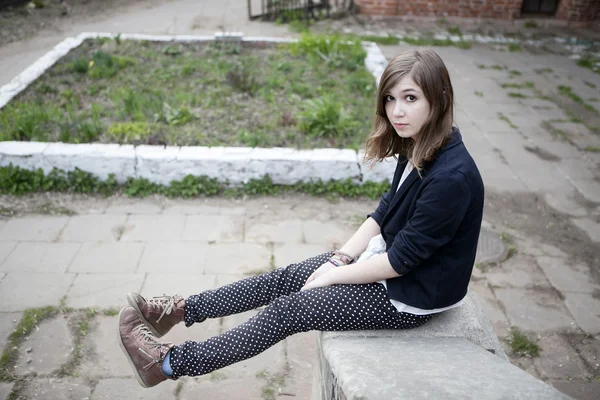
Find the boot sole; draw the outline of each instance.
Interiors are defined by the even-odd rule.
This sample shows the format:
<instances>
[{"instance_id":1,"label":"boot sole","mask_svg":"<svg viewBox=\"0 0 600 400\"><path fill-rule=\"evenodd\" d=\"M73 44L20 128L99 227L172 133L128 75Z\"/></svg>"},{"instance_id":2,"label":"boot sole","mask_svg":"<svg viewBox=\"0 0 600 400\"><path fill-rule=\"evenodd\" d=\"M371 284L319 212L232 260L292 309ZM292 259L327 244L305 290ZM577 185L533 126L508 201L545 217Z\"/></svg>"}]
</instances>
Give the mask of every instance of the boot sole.
<instances>
[{"instance_id":1,"label":"boot sole","mask_svg":"<svg viewBox=\"0 0 600 400\"><path fill-rule=\"evenodd\" d=\"M158 332L148 320L144 317L135 300L132 293L130 291L127 295L127 299L130 306L135 309L139 317L146 326L157 338L160 338L165 335Z\"/></svg>"},{"instance_id":2,"label":"boot sole","mask_svg":"<svg viewBox=\"0 0 600 400\"><path fill-rule=\"evenodd\" d=\"M118 331L119 344L127 359L134 372L134 374L138 382L141 386L145 388L151 387L147 385L142 379L134 363L126 349L121 337L120 330L120 322L117 327ZM121 321L121 315L126 308L127 307L123 307L119 313L119 321Z\"/></svg>"}]
</instances>

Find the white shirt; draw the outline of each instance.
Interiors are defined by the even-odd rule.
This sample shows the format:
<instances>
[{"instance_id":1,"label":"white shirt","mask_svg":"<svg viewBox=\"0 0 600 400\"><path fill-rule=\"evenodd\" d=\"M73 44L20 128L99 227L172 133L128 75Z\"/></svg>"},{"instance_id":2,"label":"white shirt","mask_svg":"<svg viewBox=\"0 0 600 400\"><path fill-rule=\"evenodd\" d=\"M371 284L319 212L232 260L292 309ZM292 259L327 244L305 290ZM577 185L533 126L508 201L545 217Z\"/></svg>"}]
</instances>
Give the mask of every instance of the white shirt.
<instances>
[{"instance_id":1,"label":"white shirt","mask_svg":"<svg viewBox=\"0 0 600 400\"><path fill-rule=\"evenodd\" d=\"M441 308L426 310L428 309L422 309L410 306L396 300L390 299L393 306L400 312L404 312L416 315L425 315L437 313L459 306L463 303L463 299L456 303L450 306ZM381 234L379 234L370 240L366 250L358 258L357 262L368 259L376 255L381 254L386 252L386 244ZM398 185L398 190L407 177L414 168L414 166L409 160L406 165ZM376 282L383 285L387 288L387 284L385 280Z\"/></svg>"}]
</instances>

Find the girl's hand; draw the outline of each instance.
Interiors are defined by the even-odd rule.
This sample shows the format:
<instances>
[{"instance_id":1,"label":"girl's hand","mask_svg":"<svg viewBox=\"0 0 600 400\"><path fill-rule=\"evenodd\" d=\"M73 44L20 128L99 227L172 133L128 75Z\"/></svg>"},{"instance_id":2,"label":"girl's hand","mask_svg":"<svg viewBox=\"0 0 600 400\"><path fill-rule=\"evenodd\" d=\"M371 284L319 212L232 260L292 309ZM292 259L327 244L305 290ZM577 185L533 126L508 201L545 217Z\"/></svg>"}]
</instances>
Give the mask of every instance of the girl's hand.
<instances>
[{"instance_id":1,"label":"girl's hand","mask_svg":"<svg viewBox=\"0 0 600 400\"><path fill-rule=\"evenodd\" d=\"M326 270L313 279L309 278L305 284L301 289L301 291L307 290L320 287L324 287L332 285L336 283L335 280L336 273L337 268L332 265L330 269L324 264L319 270L325 266Z\"/></svg>"},{"instance_id":2,"label":"girl's hand","mask_svg":"<svg viewBox=\"0 0 600 400\"><path fill-rule=\"evenodd\" d=\"M306 286L310 283L318 278L336 267L332 264L329 262L327 262L323 264L316 270L311 274L305 283L303 288L300 290L305 290Z\"/></svg>"}]
</instances>

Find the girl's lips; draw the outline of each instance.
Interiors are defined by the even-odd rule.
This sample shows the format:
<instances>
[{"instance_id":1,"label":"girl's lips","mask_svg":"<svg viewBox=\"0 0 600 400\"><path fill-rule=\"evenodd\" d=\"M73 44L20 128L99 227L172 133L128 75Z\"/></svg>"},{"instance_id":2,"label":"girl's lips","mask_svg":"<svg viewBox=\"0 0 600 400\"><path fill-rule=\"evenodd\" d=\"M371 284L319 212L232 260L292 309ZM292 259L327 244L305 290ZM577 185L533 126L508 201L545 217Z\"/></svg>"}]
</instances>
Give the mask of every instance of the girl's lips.
<instances>
[{"instance_id":1,"label":"girl's lips","mask_svg":"<svg viewBox=\"0 0 600 400\"><path fill-rule=\"evenodd\" d=\"M409 124L394 124L394 126L396 126L398 128L402 128L408 125Z\"/></svg>"}]
</instances>

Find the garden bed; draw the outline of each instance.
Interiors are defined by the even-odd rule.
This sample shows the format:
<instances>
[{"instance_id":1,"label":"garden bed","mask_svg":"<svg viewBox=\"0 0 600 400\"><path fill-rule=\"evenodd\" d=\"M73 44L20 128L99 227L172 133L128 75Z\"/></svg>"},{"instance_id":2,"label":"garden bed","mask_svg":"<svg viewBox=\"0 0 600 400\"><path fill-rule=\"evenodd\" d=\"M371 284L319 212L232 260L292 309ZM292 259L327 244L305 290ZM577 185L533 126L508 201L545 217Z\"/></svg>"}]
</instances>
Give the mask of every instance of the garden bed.
<instances>
[{"instance_id":1,"label":"garden bed","mask_svg":"<svg viewBox=\"0 0 600 400\"><path fill-rule=\"evenodd\" d=\"M175 146L223 146L315 148L361 148L368 136L374 112L376 83L374 77L364 66L366 52L359 41L335 36L307 36L295 43L272 44L245 42L169 42L126 40L117 37L88 39L65 55L34 82L0 110L0 140L77 143L157 144Z\"/></svg>"}]
</instances>

